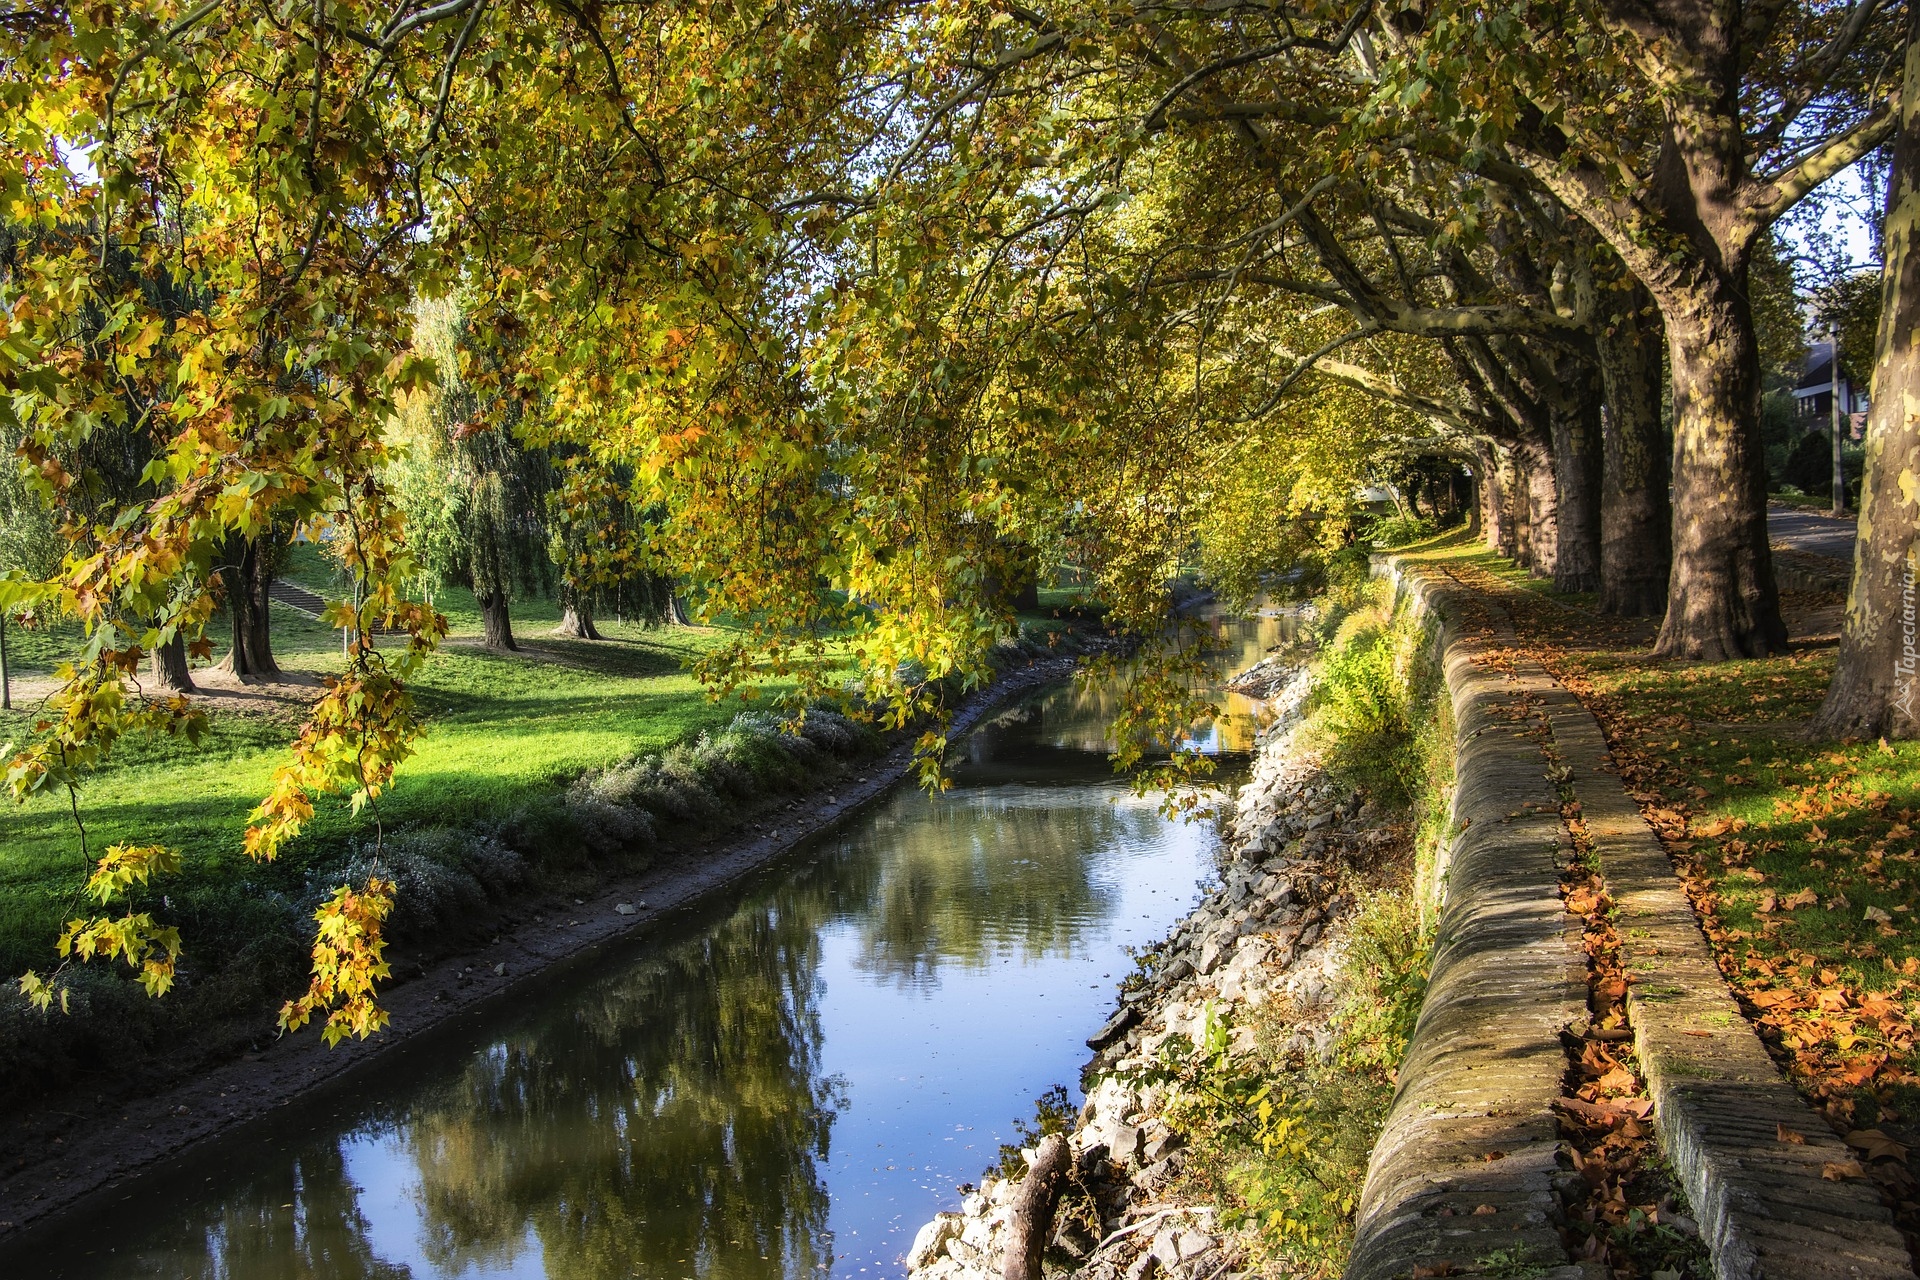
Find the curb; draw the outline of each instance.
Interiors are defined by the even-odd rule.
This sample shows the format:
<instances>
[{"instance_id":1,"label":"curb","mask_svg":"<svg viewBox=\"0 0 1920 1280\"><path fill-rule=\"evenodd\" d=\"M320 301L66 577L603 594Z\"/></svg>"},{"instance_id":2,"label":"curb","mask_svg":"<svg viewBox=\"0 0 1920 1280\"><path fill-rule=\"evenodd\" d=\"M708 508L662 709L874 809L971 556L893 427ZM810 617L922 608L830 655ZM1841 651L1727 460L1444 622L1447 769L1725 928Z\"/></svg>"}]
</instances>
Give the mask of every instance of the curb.
<instances>
[{"instance_id":1,"label":"curb","mask_svg":"<svg viewBox=\"0 0 1920 1280\"><path fill-rule=\"evenodd\" d=\"M1548 713L1616 912L1634 1042L1655 1108L1660 1143L1681 1178L1712 1254L1717 1280L1881 1280L1914 1275L1907 1247L1873 1185L1864 1178L1835 1181L1822 1177L1827 1164L1852 1164L1854 1156L1781 1074L1726 986L1689 902L1663 848L1618 778L1596 718L1576 702Z\"/></svg>"}]
</instances>

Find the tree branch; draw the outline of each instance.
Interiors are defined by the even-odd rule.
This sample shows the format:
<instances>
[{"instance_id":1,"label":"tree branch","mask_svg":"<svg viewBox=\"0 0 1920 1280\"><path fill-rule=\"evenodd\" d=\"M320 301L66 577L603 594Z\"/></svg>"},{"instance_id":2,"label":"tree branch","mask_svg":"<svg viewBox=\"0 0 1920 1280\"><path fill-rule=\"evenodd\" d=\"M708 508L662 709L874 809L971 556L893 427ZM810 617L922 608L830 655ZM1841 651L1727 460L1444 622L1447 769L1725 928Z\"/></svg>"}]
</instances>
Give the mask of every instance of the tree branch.
<instances>
[{"instance_id":1,"label":"tree branch","mask_svg":"<svg viewBox=\"0 0 1920 1280\"><path fill-rule=\"evenodd\" d=\"M1899 96L1891 95L1874 112L1777 175L1762 179L1747 204L1751 215L1759 219L1759 229L1770 226L1816 187L1873 151L1895 133L1899 117Z\"/></svg>"}]
</instances>

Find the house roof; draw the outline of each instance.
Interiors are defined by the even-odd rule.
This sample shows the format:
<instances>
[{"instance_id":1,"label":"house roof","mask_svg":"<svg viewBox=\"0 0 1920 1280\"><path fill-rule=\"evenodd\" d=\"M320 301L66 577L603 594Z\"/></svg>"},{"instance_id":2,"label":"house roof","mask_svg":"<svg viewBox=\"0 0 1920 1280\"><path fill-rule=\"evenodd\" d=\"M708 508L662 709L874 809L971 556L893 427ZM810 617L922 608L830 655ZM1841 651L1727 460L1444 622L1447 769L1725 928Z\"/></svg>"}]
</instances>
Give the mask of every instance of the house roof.
<instances>
[{"instance_id":1,"label":"house roof","mask_svg":"<svg viewBox=\"0 0 1920 1280\"><path fill-rule=\"evenodd\" d=\"M1807 356L1802 364L1802 374L1794 389L1797 393L1814 394L1828 389L1832 385L1833 346L1831 342L1816 342L1810 344Z\"/></svg>"}]
</instances>

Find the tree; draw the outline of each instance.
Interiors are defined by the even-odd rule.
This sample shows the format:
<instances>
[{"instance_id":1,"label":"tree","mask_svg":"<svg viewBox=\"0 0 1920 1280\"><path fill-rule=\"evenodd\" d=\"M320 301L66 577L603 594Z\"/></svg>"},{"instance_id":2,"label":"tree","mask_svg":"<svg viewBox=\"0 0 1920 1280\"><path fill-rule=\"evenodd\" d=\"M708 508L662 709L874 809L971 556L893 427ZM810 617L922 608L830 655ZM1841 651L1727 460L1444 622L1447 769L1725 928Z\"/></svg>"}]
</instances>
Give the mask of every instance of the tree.
<instances>
[{"instance_id":1,"label":"tree","mask_svg":"<svg viewBox=\"0 0 1920 1280\"><path fill-rule=\"evenodd\" d=\"M1884 269L1867 430L1867 460L1862 489L1853 575L1835 675L1811 728L1827 737L1915 736L1920 733L1920 627L1916 620L1916 544L1920 542L1920 362L1920 176L1920 93L1901 99L1899 132L1894 144L1883 238ZM1920 84L1920 6L1909 6L1905 19L1905 84Z\"/></svg>"},{"instance_id":2,"label":"tree","mask_svg":"<svg viewBox=\"0 0 1920 1280\"><path fill-rule=\"evenodd\" d=\"M548 493L550 537L549 556L560 571L563 617L553 634L585 639L602 639L594 624L595 617L610 614L656 626L670 619L674 610L673 582L654 553L657 525L634 505L631 468L601 469L587 453L569 450L560 456L557 485Z\"/></svg>"},{"instance_id":3,"label":"tree","mask_svg":"<svg viewBox=\"0 0 1920 1280\"><path fill-rule=\"evenodd\" d=\"M1881 145L1894 127L1889 102L1898 85L1887 64L1897 13L1873 0L1847 5L1700 6L1684 0L1600 0L1573 16L1548 6L1490 18L1475 4L1428 10L1400 46L1407 52L1386 88L1435 110L1439 135L1475 153L1510 159L1593 227L1653 296L1665 322L1675 418L1673 580L1658 652L1711 660L1778 653L1784 644L1765 523L1764 464L1760 454L1758 356L1747 281L1756 245L1774 223L1823 182Z\"/></svg>"},{"instance_id":4,"label":"tree","mask_svg":"<svg viewBox=\"0 0 1920 1280\"><path fill-rule=\"evenodd\" d=\"M13 610L7 583L43 579L56 570L64 547L55 520L45 502L16 467L0 466L0 709L12 709L9 633ZM8 443L0 435L0 450Z\"/></svg>"},{"instance_id":5,"label":"tree","mask_svg":"<svg viewBox=\"0 0 1920 1280\"><path fill-rule=\"evenodd\" d=\"M411 521L423 534L415 541L418 561L430 586L454 584L471 589L481 615L485 648L503 652L518 650L511 626L511 604L516 592L551 589L552 563L548 558L547 499L555 481L548 451L521 440L528 416L524 398L469 376L477 362L482 376L497 371L501 355L473 348L473 330L456 302L425 303L416 306L415 348L433 360L439 376L433 389L411 401L407 434L416 453L401 492Z\"/></svg>"},{"instance_id":6,"label":"tree","mask_svg":"<svg viewBox=\"0 0 1920 1280\"><path fill-rule=\"evenodd\" d=\"M291 543L291 529L277 523L252 536L236 535L226 540L217 570L230 620L230 649L219 667L244 682L279 680L282 674L271 649L270 586Z\"/></svg>"}]
</instances>

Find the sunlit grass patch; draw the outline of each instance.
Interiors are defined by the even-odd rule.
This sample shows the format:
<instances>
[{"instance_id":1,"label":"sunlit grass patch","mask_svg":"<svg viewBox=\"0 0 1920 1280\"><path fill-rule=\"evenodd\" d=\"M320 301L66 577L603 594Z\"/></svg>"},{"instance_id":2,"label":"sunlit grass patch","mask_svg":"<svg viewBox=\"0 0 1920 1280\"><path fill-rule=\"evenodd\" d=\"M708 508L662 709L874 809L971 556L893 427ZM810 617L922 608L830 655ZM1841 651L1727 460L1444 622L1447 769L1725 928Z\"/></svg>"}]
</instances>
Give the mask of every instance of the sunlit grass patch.
<instances>
[{"instance_id":1,"label":"sunlit grass patch","mask_svg":"<svg viewBox=\"0 0 1920 1280\"><path fill-rule=\"evenodd\" d=\"M742 708L739 699L713 701L682 664L725 639L719 630L674 628L601 642L543 641L525 656L498 656L454 646L434 656L414 687L427 715L427 732L376 808L354 817L339 800L322 800L312 824L273 867L255 867L240 851L250 809L265 795L296 731L301 710L217 713L200 748L169 738L134 738L119 744L107 766L83 780L79 808L91 851L117 841L166 842L186 854L182 874L169 885L171 901L190 913L201 894L225 894L239 881L299 893L308 867L333 859L348 840L371 837L376 819L386 828L503 816L559 789L581 773L721 727ZM85 876L78 829L64 795L47 795L0 812L0 974L44 963L70 898ZM0 716L0 743L33 732L29 713ZM787 686L767 684L769 695Z\"/></svg>"}]
</instances>

